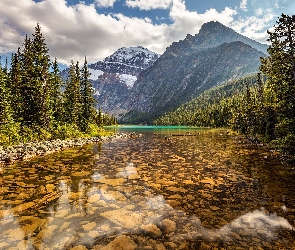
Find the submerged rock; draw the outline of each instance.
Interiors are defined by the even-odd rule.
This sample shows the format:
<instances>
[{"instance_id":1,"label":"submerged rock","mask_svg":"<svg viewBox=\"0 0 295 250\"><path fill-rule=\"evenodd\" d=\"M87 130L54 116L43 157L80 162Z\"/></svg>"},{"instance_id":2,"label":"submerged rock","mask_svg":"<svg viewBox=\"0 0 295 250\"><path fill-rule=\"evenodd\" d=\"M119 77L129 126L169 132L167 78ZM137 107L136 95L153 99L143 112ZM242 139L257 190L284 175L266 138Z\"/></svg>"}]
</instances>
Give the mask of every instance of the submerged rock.
<instances>
[{"instance_id":1,"label":"submerged rock","mask_svg":"<svg viewBox=\"0 0 295 250\"><path fill-rule=\"evenodd\" d=\"M149 225L143 225L142 224L141 229L145 230L143 231L153 237L158 238L156 237L161 237L162 233L158 227L156 225L152 224L147 224Z\"/></svg>"},{"instance_id":2,"label":"submerged rock","mask_svg":"<svg viewBox=\"0 0 295 250\"><path fill-rule=\"evenodd\" d=\"M173 221L168 219L164 219L162 222L162 224L166 233L168 234L173 233L176 229L176 223Z\"/></svg>"},{"instance_id":3,"label":"submerged rock","mask_svg":"<svg viewBox=\"0 0 295 250\"><path fill-rule=\"evenodd\" d=\"M77 246L76 246L70 249L73 250L87 250L87 248L85 246L79 245Z\"/></svg>"},{"instance_id":4,"label":"submerged rock","mask_svg":"<svg viewBox=\"0 0 295 250\"><path fill-rule=\"evenodd\" d=\"M120 236L115 239L106 246L100 249L103 250L134 250L137 248L137 244L128 236L123 235L121 236Z\"/></svg>"},{"instance_id":5,"label":"submerged rock","mask_svg":"<svg viewBox=\"0 0 295 250\"><path fill-rule=\"evenodd\" d=\"M118 209L118 210L107 211L103 213L102 213L99 215L107 219L108 219L113 222L120 226L127 228L133 229L141 225L142 223L142 217L141 215L134 212L122 209Z\"/></svg>"}]
</instances>

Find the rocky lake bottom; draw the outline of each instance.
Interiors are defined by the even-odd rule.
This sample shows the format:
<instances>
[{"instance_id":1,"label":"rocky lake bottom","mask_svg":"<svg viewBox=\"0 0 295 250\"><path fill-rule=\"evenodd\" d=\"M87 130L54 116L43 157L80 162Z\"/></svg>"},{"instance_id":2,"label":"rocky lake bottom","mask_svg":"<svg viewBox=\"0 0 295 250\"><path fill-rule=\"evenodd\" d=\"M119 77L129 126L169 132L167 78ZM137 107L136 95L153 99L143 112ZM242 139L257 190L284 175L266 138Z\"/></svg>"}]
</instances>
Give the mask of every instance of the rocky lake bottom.
<instances>
[{"instance_id":1,"label":"rocky lake bottom","mask_svg":"<svg viewBox=\"0 0 295 250\"><path fill-rule=\"evenodd\" d=\"M127 250L144 249L166 250L173 249L295 249L295 174L294 167L281 164L273 153L260 146L246 144L234 137L227 135L225 131L197 130L182 134L161 134L147 133L139 137L100 142L66 150L1 167L0 172L0 249L81 249L112 250L121 249Z\"/></svg>"}]
</instances>

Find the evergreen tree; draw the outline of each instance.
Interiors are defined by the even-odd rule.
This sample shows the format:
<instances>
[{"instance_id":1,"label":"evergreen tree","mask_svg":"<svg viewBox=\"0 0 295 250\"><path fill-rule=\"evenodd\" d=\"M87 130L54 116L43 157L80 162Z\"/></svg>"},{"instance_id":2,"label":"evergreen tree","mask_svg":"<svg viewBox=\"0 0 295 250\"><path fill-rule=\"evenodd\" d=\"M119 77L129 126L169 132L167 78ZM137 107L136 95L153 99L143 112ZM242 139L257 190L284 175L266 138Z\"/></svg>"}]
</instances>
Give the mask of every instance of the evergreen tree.
<instances>
[{"instance_id":1,"label":"evergreen tree","mask_svg":"<svg viewBox=\"0 0 295 250\"><path fill-rule=\"evenodd\" d=\"M58 64L56 57L54 61L52 64L52 68L53 70L50 76L50 85L51 89L50 94L50 110L51 110L54 121L58 123L64 121L63 99L61 89L63 85L63 82L60 76L60 72Z\"/></svg>"},{"instance_id":2,"label":"evergreen tree","mask_svg":"<svg viewBox=\"0 0 295 250\"><path fill-rule=\"evenodd\" d=\"M97 116L97 125L101 127L103 126L103 121L104 123L103 119L103 115L101 109L99 109Z\"/></svg>"},{"instance_id":3,"label":"evergreen tree","mask_svg":"<svg viewBox=\"0 0 295 250\"><path fill-rule=\"evenodd\" d=\"M70 66L65 88L64 95L64 102L65 116L66 122L71 123L73 123L79 126L79 120L81 112L81 105L80 84L80 73L79 67L79 63L77 62L75 67L73 61L71 61L71 65Z\"/></svg>"},{"instance_id":4,"label":"evergreen tree","mask_svg":"<svg viewBox=\"0 0 295 250\"><path fill-rule=\"evenodd\" d=\"M50 88L49 73L50 61L47 48L39 25L38 23L35 29L35 34L33 34L33 39L31 39L26 35L25 40L23 44L22 51L19 50L17 54L13 56L11 75L11 88L17 88L17 90L13 90L17 105L16 110L17 108L16 115L18 120L25 126L27 126L33 129L40 128L46 129L49 128L51 119L50 108Z\"/></svg>"},{"instance_id":5,"label":"evergreen tree","mask_svg":"<svg viewBox=\"0 0 295 250\"><path fill-rule=\"evenodd\" d=\"M37 101L39 93L37 87L34 83L34 62L32 50L32 42L30 38L28 38L27 34L23 44L23 48L19 55L20 63L21 75L21 79L19 89L19 94L18 98L20 99L21 105L19 112L20 117L20 122L24 125L29 127L33 127L37 125L37 121L39 116L40 105Z\"/></svg>"},{"instance_id":6,"label":"evergreen tree","mask_svg":"<svg viewBox=\"0 0 295 250\"><path fill-rule=\"evenodd\" d=\"M257 83L256 81L257 87L257 93L258 91L257 95L258 93L257 97L259 101L259 102L263 102L263 96L264 88L261 76L261 72L258 72L257 75Z\"/></svg>"},{"instance_id":7,"label":"evergreen tree","mask_svg":"<svg viewBox=\"0 0 295 250\"><path fill-rule=\"evenodd\" d=\"M33 55L34 72L32 77L34 86L36 91L34 94L35 98L35 102L38 107L38 112L34 118L36 124L46 129L50 127L51 120L50 99L50 95L51 89L49 77L50 61L50 57L48 53L48 49L43 36L41 32L41 28L40 27L38 22L35 28L35 34L33 34L33 38L31 50Z\"/></svg>"},{"instance_id":8,"label":"evergreen tree","mask_svg":"<svg viewBox=\"0 0 295 250\"><path fill-rule=\"evenodd\" d=\"M8 76L7 74L1 65L0 70L0 97L1 95L0 102L0 126L9 123L12 119L12 112L10 103L11 97L10 99L10 94L8 86Z\"/></svg>"},{"instance_id":9,"label":"evergreen tree","mask_svg":"<svg viewBox=\"0 0 295 250\"><path fill-rule=\"evenodd\" d=\"M11 101L13 104L12 108L13 110L13 116L14 120L19 122L22 120L23 100L23 95L21 89L22 74L20 60L20 48L18 48L18 52L13 54L12 55L11 68L9 74L9 80L8 87L10 91L11 95Z\"/></svg>"},{"instance_id":10,"label":"evergreen tree","mask_svg":"<svg viewBox=\"0 0 295 250\"><path fill-rule=\"evenodd\" d=\"M85 58L84 64L81 70L81 81L80 85L81 101L81 118L80 122L82 131L86 131L89 125L94 119L95 110L94 106L95 104L95 100L93 96L94 93L92 85L89 79L90 74L88 69L86 55Z\"/></svg>"},{"instance_id":11,"label":"evergreen tree","mask_svg":"<svg viewBox=\"0 0 295 250\"><path fill-rule=\"evenodd\" d=\"M275 136L278 141L278 143L284 151L293 154L295 153L295 75L295 14L291 17L287 15L282 14L274 28L273 32L268 31L269 37L268 41L270 41L271 45L268 50L270 56L261 60L261 71L267 75L266 90L267 98L269 102L269 107L274 110L277 115L277 121L275 127Z\"/></svg>"}]
</instances>

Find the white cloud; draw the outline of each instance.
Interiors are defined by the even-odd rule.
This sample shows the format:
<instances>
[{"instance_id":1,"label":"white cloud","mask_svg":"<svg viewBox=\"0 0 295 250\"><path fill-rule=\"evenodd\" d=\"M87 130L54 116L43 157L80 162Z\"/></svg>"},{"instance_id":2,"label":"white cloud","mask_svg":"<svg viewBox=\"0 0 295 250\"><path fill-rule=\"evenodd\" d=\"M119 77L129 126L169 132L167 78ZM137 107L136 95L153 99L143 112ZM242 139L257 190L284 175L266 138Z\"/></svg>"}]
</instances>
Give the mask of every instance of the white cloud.
<instances>
[{"instance_id":1,"label":"white cloud","mask_svg":"<svg viewBox=\"0 0 295 250\"><path fill-rule=\"evenodd\" d=\"M142 10L160 9L168 9L171 5L173 0L126 0L126 5L129 7L134 8L138 8Z\"/></svg>"},{"instance_id":2,"label":"white cloud","mask_svg":"<svg viewBox=\"0 0 295 250\"><path fill-rule=\"evenodd\" d=\"M263 9L262 8L258 8L255 10L255 14L258 16L259 16L263 15Z\"/></svg>"},{"instance_id":3,"label":"white cloud","mask_svg":"<svg viewBox=\"0 0 295 250\"><path fill-rule=\"evenodd\" d=\"M174 0L172 9L171 7L170 17L173 21L172 27L170 30L170 32L174 33L175 39L178 33L183 37L187 34L196 34L204 23L211 21L218 21L227 26L234 20L232 17L238 13L236 11L227 7L223 11L219 12L214 9L210 9L206 11L206 12L202 14L198 14L197 12L187 11L184 1L180 0Z\"/></svg>"},{"instance_id":4,"label":"white cloud","mask_svg":"<svg viewBox=\"0 0 295 250\"><path fill-rule=\"evenodd\" d=\"M254 17L236 20L237 11L227 7L221 12L211 8L204 13L199 13L187 10L185 4L184 0L154 1L146 1L140 3L146 3L146 9L149 2L153 2L154 6L161 3L169 7L171 24L155 24L147 17L143 18L129 17L122 14L105 15L98 12L94 4L88 5L82 2L73 6L69 6L65 0L46 0L36 3L32 0L0 0L0 54L7 54L12 52L16 52L18 47L23 43L25 34L32 34L37 22L39 22L52 58L56 57L60 63L69 64L71 60L78 60L82 63L86 54L89 63L104 59L119 48L140 45L158 53L163 53L167 47L174 42L184 38L188 34L197 34L203 23L211 21L218 21L233 28L237 31L250 37L250 38L263 40L265 35L263 32L268 23L272 18L271 14L263 15L261 19Z\"/></svg>"},{"instance_id":5,"label":"white cloud","mask_svg":"<svg viewBox=\"0 0 295 250\"><path fill-rule=\"evenodd\" d=\"M257 16L252 16L244 18L240 18L239 20L232 22L230 26L236 31L250 38L260 42L262 43L266 43L266 39L268 38L268 34L265 32L267 28L272 26L273 20L275 16L271 11L272 10L268 9L261 18L255 17Z\"/></svg>"},{"instance_id":6,"label":"white cloud","mask_svg":"<svg viewBox=\"0 0 295 250\"><path fill-rule=\"evenodd\" d=\"M99 7L113 7L113 6L116 1L117 0L97 0L95 1L96 3Z\"/></svg>"},{"instance_id":7,"label":"white cloud","mask_svg":"<svg viewBox=\"0 0 295 250\"><path fill-rule=\"evenodd\" d=\"M242 9L244 11L248 11L247 6L247 0L242 0L240 3L240 9Z\"/></svg>"}]
</instances>

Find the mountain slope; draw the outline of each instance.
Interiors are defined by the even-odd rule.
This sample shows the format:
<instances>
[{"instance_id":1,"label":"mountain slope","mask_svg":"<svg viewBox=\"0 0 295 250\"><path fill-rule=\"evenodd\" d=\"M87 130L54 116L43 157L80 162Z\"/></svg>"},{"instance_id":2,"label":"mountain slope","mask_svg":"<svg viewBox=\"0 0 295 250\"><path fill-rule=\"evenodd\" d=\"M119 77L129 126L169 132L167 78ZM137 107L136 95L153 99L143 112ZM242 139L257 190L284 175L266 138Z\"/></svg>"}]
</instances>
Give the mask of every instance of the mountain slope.
<instances>
[{"instance_id":1,"label":"mountain slope","mask_svg":"<svg viewBox=\"0 0 295 250\"><path fill-rule=\"evenodd\" d=\"M254 41L239 34L227 27L217 22L211 22L203 25L199 33L194 36L188 35L184 40L171 44L155 63L140 74L131 91L130 97L122 106L126 110L132 111L121 117L121 121L131 123L148 123L159 116L176 108L183 103L188 101L205 91L205 90L229 80L238 78L258 71L260 63L260 57L266 56L262 51L266 50L267 46ZM245 44L247 42L253 46Z\"/></svg>"},{"instance_id":2,"label":"mountain slope","mask_svg":"<svg viewBox=\"0 0 295 250\"><path fill-rule=\"evenodd\" d=\"M225 83L207 90L195 98L179 106L176 110L166 114L153 122L157 125L178 125L201 126L214 126L218 127L218 122L220 121L215 117L222 117L220 120L226 119L225 114L222 114L222 112L226 113L228 110L221 108L221 104L225 102L230 98L240 95L245 92L247 88L252 88L256 85L257 87L257 74L248 76L233 81L229 81ZM209 112L217 110L218 114L213 118L214 115ZM232 107L229 104L228 107ZM219 126L223 126L223 124Z\"/></svg>"}]
</instances>

